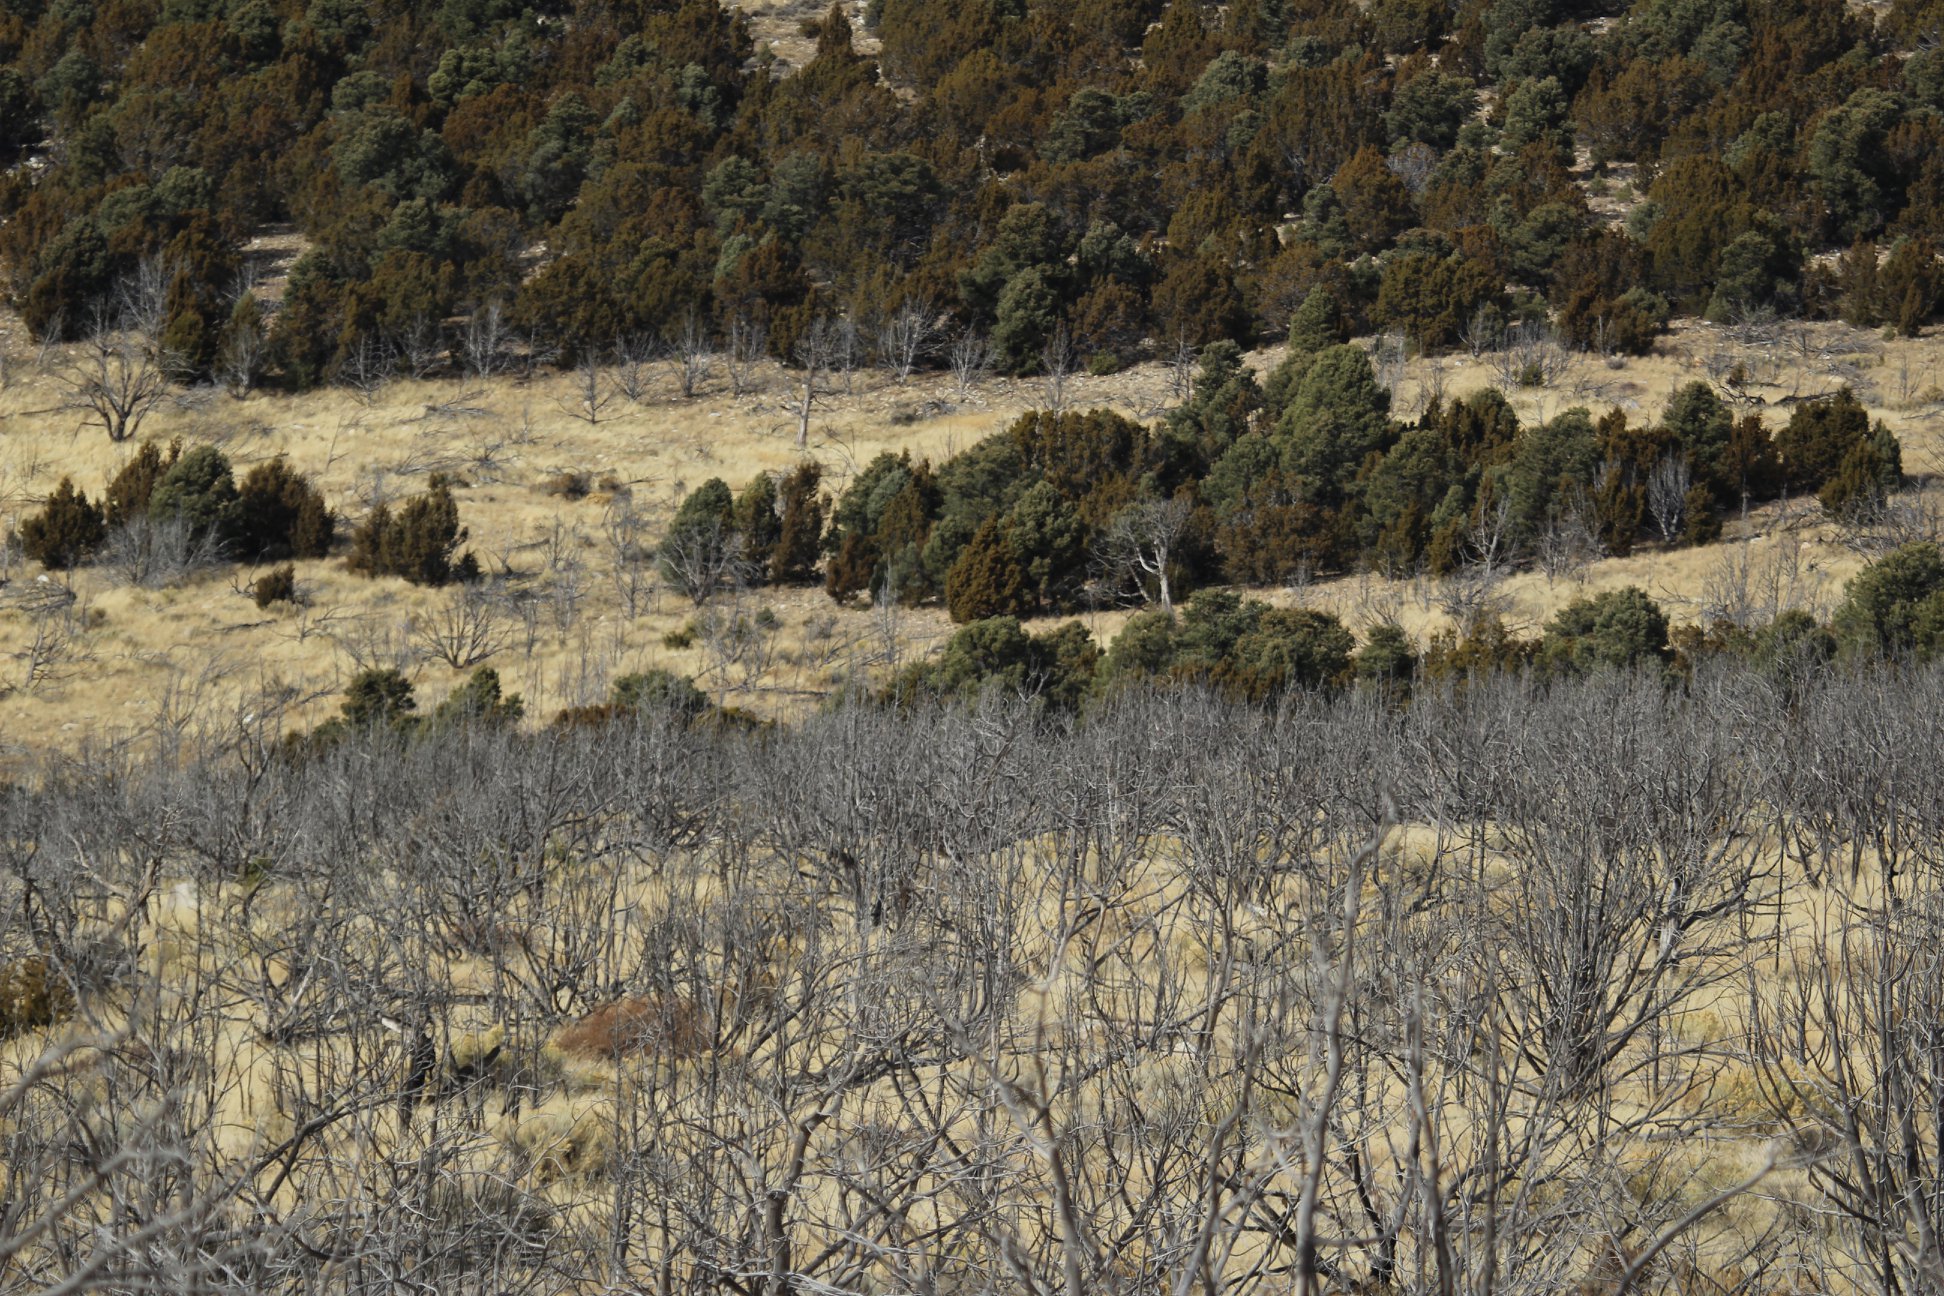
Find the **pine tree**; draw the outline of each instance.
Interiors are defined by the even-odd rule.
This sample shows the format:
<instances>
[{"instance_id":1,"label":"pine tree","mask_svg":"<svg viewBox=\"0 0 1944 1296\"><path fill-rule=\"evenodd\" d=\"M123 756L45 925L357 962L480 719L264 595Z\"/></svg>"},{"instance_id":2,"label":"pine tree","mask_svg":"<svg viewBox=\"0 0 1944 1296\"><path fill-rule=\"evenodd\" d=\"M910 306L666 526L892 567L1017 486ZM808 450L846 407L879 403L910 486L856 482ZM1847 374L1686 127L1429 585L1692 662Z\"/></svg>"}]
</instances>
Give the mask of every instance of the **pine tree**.
<instances>
[{"instance_id":1,"label":"pine tree","mask_svg":"<svg viewBox=\"0 0 1944 1296\"><path fill-rule=\"evenodd\" d=\"M946 576L945 589L946 606L954 622L967 623L992 617L1028 615L1033 609L1034 598L1025 572L995 519L988 519L976 532Z\"/></svg>"},{"instance_id":2,"label":"pine tree","mask_svg":"<svg viewBox=\"0 0 1944 1296\"><path fill-rule=\"evenodd\" d=\"M122 527L133 519L147 514L154 489L165 473L177 463L181 454L180 439L171 442L166 458L153 441L146 441L110 482L104 496L105 520L110 527Z\"/></svg>"},{"instance_id":3,"label":"pine tree","mask_svg":"<svg viewBox=\"0 0 1944 1296\"><path fill-rule=\"evenodd\" d=\"M755 580L759 580L770 571L781 535L781 522L778 511L778 496L774 480L765 472L751 480L734 504L734 526L741 539L743 556Z\"/></svg>"},{"instance_id":4,"label":"pine tree","mask_svg":"<svg viewBox=\"0 0 1944 1296\"><path fill-rule=\"evenodd\" d=\"M71 479L64 476L40 512L25 518L21 525L21 541L27 556L41 562L50 569L63 570L77 565L101 543L106 532L102 510L75 487Z\"/></svg>"},{"instance_id":5,"label":"pine tree","mask_svg":"<svg viewBox=\"0 0 1944 1296\"><path fill-rule=\"evenodd\" d=\"M806 460L784 477L780 485L780 518L778 532L770 560L771 579L780 584L802 584L814 580L824 530L825 502L820 494L821 466L813 460Z\"/></svg>"}]
</instances>

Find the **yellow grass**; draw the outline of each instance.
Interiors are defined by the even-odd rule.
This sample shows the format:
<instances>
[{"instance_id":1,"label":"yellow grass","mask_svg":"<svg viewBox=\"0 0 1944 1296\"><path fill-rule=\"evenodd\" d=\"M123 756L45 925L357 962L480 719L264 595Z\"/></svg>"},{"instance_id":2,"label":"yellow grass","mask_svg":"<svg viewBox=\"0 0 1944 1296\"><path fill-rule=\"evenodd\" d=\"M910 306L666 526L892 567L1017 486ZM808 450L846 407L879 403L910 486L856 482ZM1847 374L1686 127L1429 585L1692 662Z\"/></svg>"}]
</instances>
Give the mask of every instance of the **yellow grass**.
<instances>
[{"instance_id":1,"label":"yellow grass","mask_svg":"<svg viewBox=\"0 0 1944 1296\"><path fill-rule=\"evenodd\" d=\"M818 589L758 592L780 620L772 660L761 672L722 667L701 644L671 650L662 640L697 617L680 594L662 589L630 620L615 588L601 521L610 506L626 496L656 531L685 493L715 475L738 489L757 473L788 470L806 453L822 464L832 492L884 449L941 461L1047 399L1039 381L988 379L960 401L948 375L919 376L905 387L863 370L816 410L807 452L796 449L789 374L772 365L741 398L715 372L694 400L680 401L667 375L640 405L618 399L590 424L569 376L470 387L455 381L396 381L368 404L343 389L298 396L194 393L149 417L141 436L218 444L241 471L280 454L317 479L334 506L354 520L376 499L418 492L434 469L456 475L469 543L487 569L537 593L548 588L550 564L578 564L586 593L570 626L543 607L530 647L522 628L488 661L540 722L563 706L599 701L614 676L655 665L693 674L719 699L767 715L789 714L858 673L884 673L887 629L866 610L837 610ZM98 567L73 574L79 632L38 678L28 679L35 569L16 570L0 594L0 763L37 751L119 740L282 708L286 725L301 728L329 715L359 660L408 646L453 594L353 576L331 559L297 564L304 607L258 610L246 594L251 572L225 573L165 591L122 587ZM1892 340L1835 325L1794 326L1759 344L1705 326L1682 324L1654 355L1616 364L1581 357L1549 388L1508 393L1523 419L1547 418L1578 404L1653 419L1675 386L1743 366L1748 397L1779 424L1791 398L1826 393L1848 381L1904 441L1907 471L1933 474L1944 451L1937 429L1944 351L1934 339ZM133 452L61 408L59 348L39 357L15 321L0 320L11 380L0 392L0 527L13 529L68 474L93 495ZM1500 590L1509 622L1529 632L1572 596L1633 583L1648 589L1679 620L1701 619L1723 547L1597 561L1570 580L1526 571ZM1730 522L1726 538L1749 543L1758 557L1784 544L1799 546L1805 579L1825 608L1862 561L1808 505ZM1268 595L1336 611L1357 629L1389 618L1422 636L1447 621L1431 584L1355 576ZM1152 420L1170 403L1167 371L1153 363L1116 376L1075 378L1068 399ZM1437 392L1450 399L1493 383L1489 360L1462 355L1409 363L1397 385L1397 413L1411 417ZM951 631L940 611L903 612L892 629L899 659L927 651ZM433 704L464 675L422 654L413 669L423 705ZM576 501L546 489L561 474L584 474L594 492ZM1080 618L1104 641L1127 613L1107 610ZM1281 358L1273 348L1249 357L1263 374Z\"/></svg>"}]
</instances>

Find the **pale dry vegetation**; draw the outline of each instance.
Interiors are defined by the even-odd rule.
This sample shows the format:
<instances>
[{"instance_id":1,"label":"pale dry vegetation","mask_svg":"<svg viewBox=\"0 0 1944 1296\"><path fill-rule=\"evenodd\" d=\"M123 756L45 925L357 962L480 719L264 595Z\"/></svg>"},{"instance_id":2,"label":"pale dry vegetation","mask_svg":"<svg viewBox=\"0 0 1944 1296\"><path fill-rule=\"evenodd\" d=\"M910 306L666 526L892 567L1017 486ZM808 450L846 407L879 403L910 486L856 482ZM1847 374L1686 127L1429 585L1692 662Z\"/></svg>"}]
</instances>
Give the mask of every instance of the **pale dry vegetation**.
<instances>
[{"instance_id":1,"label":"pale dry vegetation","mask_svg":"<svg viewBox=\"0 0 1944 1296\"><path fill-rule=\"evenodd\" d=\"M259 609L248 595L259 571L216 566L143 580L109 559L49 581L9 550L0 569L0 755L173 732L194 709L315 723L353 672L375 664L402 666L434 700L475 664L491 664L537 719L603 699L613 678L654 665L693 675L716 699L765 716L796 714L809 702L925 653L951 630L938 609L840 610L815 589L735 591L698 610L657 576L650 556L679 499L711 476L740 484L814 456L833 495L880 449L941 461L1054 397L1047 380L919 372L904 383L877 369L828 372L813 407L808 449L797 450L799 375L769 363L732 377L714 356L683 399L681 363L671 357L590 371L380 384L290 396L177 390L140 424L139 438L217 444L241 472L279 454L315 480L350 524L379 502L419 492L435 471L456 480L462 520L487 575L483 595L431 590L350 575L339 558L296 563L297 600ZM1700 377L1779 424L1793 402L1850 385L1897 434L1920 502L1937 467L1942 347L1933 339L1889 339L1831 324L1731 329L1679 326L1652 357L1622 359L1559 351L1545 367L1545 387L1519 387L1501 353L1405 359L1386 338L1369 343L1400 418L1429 402L1496 385L1529 422L1581 405L1653 418L1676 386ZM1728 521L1727 544L1598 560L1575 554L1452 582L1358 576L1292 588L1273 597L1333 610L1355 629L1391 619L1421 637L1489 604L1514 628L1531 632L1570 597L1631 584L1646 588L1678 620L1701 623L1726 613L1724 587L1786 567L1790 605L1824 613L1873 545L1831 524L1807 500ZM30 347L10 324L0 405L0 535L11 532L67 474L92 495L134 451L63 407L68 350ZM1114 376L1065 375L1058 399L1150 420L1185 396L1185 370L1151 363ZM1126 611L1102 606L1082 617L1098 639L1110 638ZM1901 539L1935 530L1928 506L1906 509ZM1265 374L1281 356L1275 348L1249 358Z\"/></svg>"},{"instance_id":2,"label":"pale dry vegetation","mask_svg":"<svg viewBox=\"0 0 1944 1296\"><path fill-rule=\"evenodd\" d=\"M665 720L531 736L462 729L441 742L353 741L309 761L275 758L275 728L210 726L168 763L51 765L1 806L0 963L9 978L0 1095L0 1289L9 1291L870 1292L1923 1292L1939 1281L1936 1023L1944 1009L1940 676L1779 679L1706 671L1685 693L1621 676L1549 688L1490 681L1397 710L1370 696L1299 701L1276 714L1185 696L1123 699L1070 729L1028 709L831 712L764 735Z\"/></svg>"}]
</instances>

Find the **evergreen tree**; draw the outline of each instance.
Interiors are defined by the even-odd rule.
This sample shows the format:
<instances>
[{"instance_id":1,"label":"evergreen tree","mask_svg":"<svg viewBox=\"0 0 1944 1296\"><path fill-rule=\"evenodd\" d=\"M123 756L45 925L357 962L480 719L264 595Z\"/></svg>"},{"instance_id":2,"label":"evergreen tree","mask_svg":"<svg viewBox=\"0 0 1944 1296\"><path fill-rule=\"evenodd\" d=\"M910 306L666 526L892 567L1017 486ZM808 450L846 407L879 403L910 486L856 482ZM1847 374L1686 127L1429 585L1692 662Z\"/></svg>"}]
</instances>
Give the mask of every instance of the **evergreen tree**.
<instances>
[{"instance_id":1,"label":"evergreen tree","mask_svg":"<svg viewBox=\"0 0 1944 1296\"><path fill-rule=\"evenodd\" d=\"M85 559L105 539L106 529L102 509L74 486L71 478L64 476L41 510L25 518L20 527L22 547L27 556L57 570L72 568Z\"/></svg>"}]
</instances>

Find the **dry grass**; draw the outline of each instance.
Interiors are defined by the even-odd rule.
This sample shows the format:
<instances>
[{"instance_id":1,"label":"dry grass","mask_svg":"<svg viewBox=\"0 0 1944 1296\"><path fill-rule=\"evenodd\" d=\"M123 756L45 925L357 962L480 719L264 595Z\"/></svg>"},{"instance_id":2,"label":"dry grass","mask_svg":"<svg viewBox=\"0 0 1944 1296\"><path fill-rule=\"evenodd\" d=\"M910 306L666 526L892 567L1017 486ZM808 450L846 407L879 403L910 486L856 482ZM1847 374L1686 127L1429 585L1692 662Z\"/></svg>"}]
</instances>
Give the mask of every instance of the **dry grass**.
<instances>
[{"instance_id":1,"label":"dry grass","mask_svg":"<svg viewBox=\"0 0 1944 1296\"><path fill-rule=\"evenodd\" d=\"M601 699L614 676L656 665L695 675L717 698L765 715L787 714L849 680L926 651L951 630L937 609L900 613L891 625L870 612L836 609L818 589L768 591L699 611L667 588L648 588L628 615L603 522L618 507L638 510L650 540L688 490L717 475L738 488L757 473L790 469L806 453L822 464L833 493L880 450L942 460L1045 401L1040 382L990 379L961 401L946 374L903 384L860 370L817 411L807 453L795 449L788 374L771 367L740 397L717 372L691 401L662 373L640 404L618 398L590 423L567 375L490 384L396 381L367 403L347 390L237 400L198 390L150 417L142 435L217 443L241 470L280 454L316 478L338 509L355 521L374 501L419 491L435 470L455 476L469 544L522 615L505 617L490 663L535 719ZM128 587L97 566L73 575L74 604L51 620L38 572L15 565L0 593L0 757L178 732L194 722L280 712L292 728L326 717L349 675L374 660L405 666L430 705L462 678L425 640L452 594L351 576L332 559L296 564L300 603L257 610L248 593L255 572L218 572L167 590ZM1616 363L1577 357L1553 386L1507 393L1523 419L1550 417L1578 404L1652 419L1678 384L1745 373L1740 399L1778 423L1794 401L1849 385L1904 439L1906 469L1925 476L1939 471L1944 348L1935 339L1893 340L1829 324L1736 333L1690 323L1677 327L1655 355ZM12 530L66 474L95 493L132 453L59 408L58 349L38 358L15 321L0 321L13 359L0 398L0 534ZM1531 630L1563 602L1585 592L1639 583L1683 620L1701 619L1727 549L1716 547L1598 561L1566 578L1526 571L1497 590L1511 622ZM1863 560L1811 509L1759 511L1727 529L1758 558L1787 546L1824 606ZM1388 618L1421 635L1446 622L1435 585L1357 575L1271 595L1334 610L1358 627ZM1411 417L1434 395L1451 398L1495 383L1489 356L1413 360L1394 376L1398 414ZM1167 371L1153 363L1114 377L1073 379L1069 399L1151 420L1170 403ZM778 618L752 653L708 632L762 606ZM1110 638L1127 614L1109 609L1082 618L1099 638ZM1261 373L1281 359L1274 348L1250 357Z\"/></svg>"}]
</instances>

